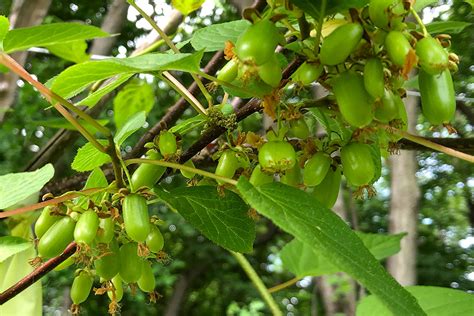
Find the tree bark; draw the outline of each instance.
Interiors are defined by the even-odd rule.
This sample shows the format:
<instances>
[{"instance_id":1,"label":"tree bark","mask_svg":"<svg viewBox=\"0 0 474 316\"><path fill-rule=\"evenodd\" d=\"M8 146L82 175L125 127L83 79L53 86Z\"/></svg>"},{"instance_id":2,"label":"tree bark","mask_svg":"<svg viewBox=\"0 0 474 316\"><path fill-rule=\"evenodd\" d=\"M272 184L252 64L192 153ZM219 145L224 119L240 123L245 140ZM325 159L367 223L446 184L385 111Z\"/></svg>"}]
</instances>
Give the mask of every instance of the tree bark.
<instances>
[{"instance_id":1,"label":"tree bark","mask_svg":"<svg viewBox=\"0 0 474 316\"><path fill-rule=\"evenodd\" d=\"M29 0L14 0L11 9L9 17L11 28L17 28L33 26L40 24L43 20L47 13L52 0L37 0L33 1ZM0 74L0 123L2 122L6 113L14 103L17 87L16 83L18 79L18 76L12 72L4 74ZM28 52L24 51L12 53L11 56L22 66L25 64Z\"/></svg>"},{"instance_id":2,"label":"tree bark","mask_svg":"<svg viewBox=\"0 0 474 316\"><path fill-rule=\"evenodd\" d=\"M119 33L122 29L123 25L126 20L128 5L125 0L114 0L109 6L101 26L102 30L111 34L115 34ZM92 44L90 51L90 54L95 55L109 55L116 41L116 36L111 36L113 37L99 38L95 39Z\"/></svg>"},{"instance_id":3,"label":"tree bark","mask_svg":"<svg viewBox=\"0 0 474 316\"><path fill-rule=\"evenodd\" d=\"M387 268L397 281L404 286L412 285L416 284L417 223L418 205L420 195L420 191L416 179L417 164L415 151L403 151L397 156L392 156L390 160L391 170L391 194L389 224L389 232L393 234L404 232L409 234L401 240L401 251L388 259ZM413 97L408 97L406 101L406 105L408 116L408 130L413 133L415 131L418 103L418 99Z\"/></svg>"}]
</instances>

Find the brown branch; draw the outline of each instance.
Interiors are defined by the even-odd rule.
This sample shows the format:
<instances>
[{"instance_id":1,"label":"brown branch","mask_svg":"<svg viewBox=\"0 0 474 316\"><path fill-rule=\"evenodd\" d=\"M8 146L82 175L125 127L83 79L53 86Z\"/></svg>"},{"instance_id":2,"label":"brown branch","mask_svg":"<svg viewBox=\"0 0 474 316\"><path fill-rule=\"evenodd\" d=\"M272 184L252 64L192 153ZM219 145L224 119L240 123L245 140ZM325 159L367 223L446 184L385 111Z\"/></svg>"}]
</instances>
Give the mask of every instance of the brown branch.
<instances>
[{"instance_id":1,"label":"brown branch","mask_svg":"<svg viewBox=\"0 0 474 316\"><path fill-rule=\"evenodd\" d=\"M71 242L66 248L59 256L50 259L44 263L22 279L6 290L0 294L0 305L2 305L36 282L49 272L75 253L77 249L77 245L75 242Z\"/></svg>"},{"instance_id":2,"label":"brown branch","mask_svg":"<svg viewBox=\"0 0 474 316\"><path fill-rule=\"evenodd\" d=\"M423 138L434 143L442 145L449 148L454 149L469 154L474 154L474 138L433 138L427 137ZM436 151L435 150L425 147L417 143L415 143L406 139L401 139L398 143L401 147L401 149L406 150Z\"/></svg>"}]
</instances>

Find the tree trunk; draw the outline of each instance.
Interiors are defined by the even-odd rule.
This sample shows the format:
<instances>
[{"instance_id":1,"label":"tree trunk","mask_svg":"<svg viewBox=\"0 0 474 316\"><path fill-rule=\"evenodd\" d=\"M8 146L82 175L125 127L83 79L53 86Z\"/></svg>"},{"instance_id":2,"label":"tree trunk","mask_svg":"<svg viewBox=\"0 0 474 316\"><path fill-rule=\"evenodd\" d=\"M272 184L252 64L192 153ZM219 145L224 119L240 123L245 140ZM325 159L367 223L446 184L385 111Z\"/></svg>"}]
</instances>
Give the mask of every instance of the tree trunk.
<instances>
[{"instance_id":1,"label":"tree trunk","mask_svg":"<svg viewBox=\"0 0 474 316\"><path fill-rule=\"evenodd\" d=\"M29 0L14 0L11 9L9 17L11 28L17 28L33 26L40 24L43 20L48 10L52 0L37 0L33 1ZM17 85L18 76L12 72L4 74L0 74L0 123L3 121L5 114L14 103ZM24 66L27 56L27 51L22 51L11 54L11 55L20 65Z\"/></svg>"},{"instance_id":2,"label":"tree trunk","mask_svg":"<svg viewBox=\"0 0 474 316\"><path fill-rule=\"evenodd\" d=\"M126 19L128 6L126 0L114 0L109 6L101 26L102 30L111 34L115 34L120 32ZM90 51L90 55L109 55L116 41L116 36L111 36L113 37L99 38L95 39L92 44Z\"/></svg>"},{"instance_id":3,"label":"tree trunk","mask_svg":"<svg viewBox=\"0 0 474 316\"><path fill-rule=\"evenodd\" d=\"M417 170L416 151L401 151L400 155L390 157L391 173L391 194L389 224L389 232L393 234L404 232L409 234L401 240L401 251L388 259L387 268L397 281L404 286L412 285L416 284L416 280L417 218L418 211L417 209L420 196L420 190L417 183L415 174ZM405 103L408 115L408 130L414 133L416 124L418 99L414 97L408 97Z\"/></svg>"}]
</instances>

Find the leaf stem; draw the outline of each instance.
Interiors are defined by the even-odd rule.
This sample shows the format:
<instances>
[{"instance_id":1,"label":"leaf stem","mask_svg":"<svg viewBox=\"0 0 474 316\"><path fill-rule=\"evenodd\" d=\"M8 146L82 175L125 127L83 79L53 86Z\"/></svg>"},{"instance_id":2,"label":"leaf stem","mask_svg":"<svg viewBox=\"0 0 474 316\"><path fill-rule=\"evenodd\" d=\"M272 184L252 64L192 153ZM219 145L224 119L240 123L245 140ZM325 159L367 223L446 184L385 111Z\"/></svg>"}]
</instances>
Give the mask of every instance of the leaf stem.
<instances>
[{"instance_id":1,"label":"leaf stem","mask_svg":"<svg viewBox=\"0 0 474 316\"><path fill-rule=\"evenodd\" d=\"M106 152L111 158L112 165L116 182L118 188L122 188L125 187L124 181L123 180L122 167L120 153L117 152L117 148L114 142L113 137L111 134L108 138L109 143L106 149L107 150Z\"/></svg>"},{"instance_id":2,"label":"leaf stem","mask_svg":"<svg viewBox=\"0 0 474 316\"><path fill-rule=\"evenodd\" d=\"M429 35L427 29L420 17L416 11L413 7L410 7L410 13L413 14L413 15L415 19L419 25L422 31L424 37L430 36Z\"/></svg>"},{"instance_id":3,"label":"leaf stem","mask_svg":"<svg viewBox=\"0 0 474 316\"><path fill-rule=\"evenodd\" d=\"M208 115L206 110L197 99L175 78L167 71L163 71L160 77L165 81L174 89L185 99L189 102L192 107L199 113L204 115Z\"/></svg>"},{"instance_id":4,"label":"leaf stem","mask_svg":"<svg viewBox=\"0 0 474 316\"><path fill-rule=\"evenodd\" d=\"M213 81L222 86L225 86L241 93L250 95L254 94L249 91L241 87L235 85L231 83L221 80L217 79L217 77L207 74L203 72L199 72L199 75L208 80Z\"/></svg>"},{"instance_id":5,"label":"leaf stem","mask_svg":"<svg viewBox=\"0 0 474 316\"><path fill-rule=\"evenodd\" d=\"M382 126L393 131L404 138L413 142L446 154L469 162L474 163L474 156L467 154L445 146L435 143L423 138L395 128L386 125L380 124Z\"/></svg>"},{"instance_id":6,"label":"leaf stem","mask_svg":"<svg viewBox=\"0 0 474 316\"><path fill-rule=\"evenodd\" d=\"M271 311L273 315L282 316L282 312L279 309L277 304L267 288L266 287L261 279L245 257L242 254L231 251L230 252L235 258L257 289L267 304Z\"/></svg>"},{"instance_id":7,"label":"leaf stem","mask_svg":"<svg viewBox=\"0 0 474 316\"><path fill-rule=\"evenodd\" d=\"M293 285L301 279L297 277L296 277L287 281L272 287L268 289L269 294L270 293L273 293L281 290L291 286Z\"/></svg>"},{"instance_id":8,"label":"leaf stem","mask_svg":"<svg viewBox=\"0 0 474 316\"><path fill-rule=\"evenodd\" d=\"M322 0L321 2L320 13L319 17L318 22L316 37L316 46L315 44L316 54L320 53L319 52L319 46L321 39L322 31L322 27L326 10L327 4L327 0Z\"/></svg>"},{"instance_id":9,"label":"leaf stem","mask_svg":"<svg viewBox=\"0 0 474 316\"><path fill-rule=\"evenodd\" d=\"M179 50L166 33L158 26L154 20L135 3L135 0L127 0L127 2L139 12L142 16L153 28L166 43L170 48L173 52L177 53L181 52ZM213 102L212 97L207 90L198 76L194 74L190 74L196 83L206 99L208 101L209 107L213 107Z\"/></svg>"},{"instance_id":10,"label":"leaf stem","mask_svg":"<svg viewBox=\"0 0 474 316\"><path fill-rule=\"evenodd\" d=\"M226 177L216 175L216 174L199 169L183 165L162 160L155 160L147 159L138 158L132 159L125 160L125 164L127 165L139 163L147 163L166 167L170 168L177 169L195 173L206 177L221 181L235 186L237 183L237 181Z\"/></svg>"}]
</instances>

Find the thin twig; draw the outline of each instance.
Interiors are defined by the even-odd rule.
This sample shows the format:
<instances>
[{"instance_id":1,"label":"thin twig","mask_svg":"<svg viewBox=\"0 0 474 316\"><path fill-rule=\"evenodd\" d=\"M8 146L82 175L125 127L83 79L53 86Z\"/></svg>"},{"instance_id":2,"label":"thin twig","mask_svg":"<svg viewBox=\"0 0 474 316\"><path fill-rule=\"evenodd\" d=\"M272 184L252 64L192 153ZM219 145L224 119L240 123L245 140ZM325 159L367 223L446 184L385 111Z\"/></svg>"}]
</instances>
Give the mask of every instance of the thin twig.
<instances>
[{"instance_id":1,"label":"thin twig","mask_svg":"<svg viewBox=\"0 0 474 316\"><path fill-rule=\"evenodd\" d=\"M296 277L287 281L272 287L268 289L269 293L273 293L281 290L291 286L298 282L301 278Z\"/></svg>"},{"instance_id":2,"label":"thin twig","mask_svg":"<svg viewBox=\"0 0 474 316\"><path fill-rule=\"evenodd\" d=\"M180 51L168 36L156 23L153 19L136 4L134 0L127 0L130 5L133 6L152 27L154 29L155 29L160 36L175 53L179 53ZM191 74L192 77L205 97L208 102L209 106L213 105L212 97L207 90L198 76L194 74Z\"/></svg>"},{"instance_id":3,"label":"thin twig","mask_svg":"<svg viewBox=\"0 0 474 316\"><path fill-rule=\"evenodd\" d=\"M9 288L0 294L0 305L2 305L42 278L45 275L67 259L75 253L77 249L77 245L75 242L71 242L66 248L59 256L52 258L47 261Z\"/></svg>"},{"instance_id":4,"label":"thin twig","mask_svg":"<svg viewBox=\"0 0 474 316\"><path fill-rule=\"evenodd\" d=\"M230 252L235 258L255 286L270 309L273 315L281 316L282 314L277 304L267 288L266 287L261 279L245 257L242 254L231 251Z\"/></svg>"},{"instance_id":5,"label":"thin twig","mask_svg":"<svg viewBox=\"0 0 474 316\"><path fill-rule=\"evenodd\" d=\"M175 90L184 98L188 101L193 108L199 113L204 115L208 115L206 110L201 104L183 85L167 71L162 72L162 79L164 80Z\"/></svg>"}]
</instances>

